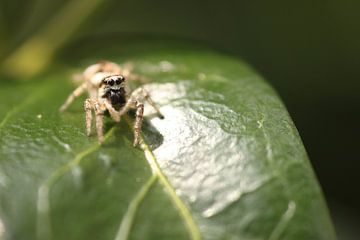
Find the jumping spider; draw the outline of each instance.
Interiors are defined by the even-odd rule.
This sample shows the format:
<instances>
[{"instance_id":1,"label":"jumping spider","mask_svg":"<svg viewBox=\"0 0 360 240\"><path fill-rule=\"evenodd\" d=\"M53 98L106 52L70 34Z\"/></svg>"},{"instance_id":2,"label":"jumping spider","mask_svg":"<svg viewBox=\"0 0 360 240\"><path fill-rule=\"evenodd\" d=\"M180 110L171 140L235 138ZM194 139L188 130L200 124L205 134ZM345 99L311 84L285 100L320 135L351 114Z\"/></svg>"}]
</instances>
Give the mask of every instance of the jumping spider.
<instances>
[{"instance_id":1,"label":"jumping spider","mask_svg":"<svg viewBox=\"0 0 360 240\"><path fill-rule=\"evenodd\" d=\"M70 104L78 97L86 91L88 92L89 96L84 103L84 107L86 114L86 132L88 136L91 134L92 110L94 110L96 117L96 126L98 138L100 144L104 143L103 122L103 117L105 112L108 111L115 122L120 122L120 117L126 113L131 109L136 109L136 117L134 127L134 140L133 145L135 146L139 144L142 125L145 100L152 106L160 117L163 118L163 115L161 114L159 109L153 101L146 90L140 87L131 92L127 84L126 79L131 80L135 80L142 81L141 77L131 74L129 68L122 68L115 63L107 61L102 61L86 68L81 77L83 83L72 92L60 109L61 112L67 109Z\"/></svg>"}]
</instances>

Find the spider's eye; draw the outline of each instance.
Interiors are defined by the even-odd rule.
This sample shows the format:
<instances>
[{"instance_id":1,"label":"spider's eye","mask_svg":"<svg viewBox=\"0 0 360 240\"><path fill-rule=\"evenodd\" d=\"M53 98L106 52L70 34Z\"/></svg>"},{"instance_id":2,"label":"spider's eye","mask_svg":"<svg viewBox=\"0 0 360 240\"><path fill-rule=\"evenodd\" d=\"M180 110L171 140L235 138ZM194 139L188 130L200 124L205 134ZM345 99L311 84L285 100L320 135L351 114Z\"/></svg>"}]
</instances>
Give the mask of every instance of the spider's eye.
<instances>
[{"instance_id":1,"label":"spider's eye","mask_svg":"<svg viewBox=\"0 0 360 240\"><path fill-rule=\"evenodd\" d=\"M116 85L118 85L122 82L118 79L115 81Z\"/></svg>"},{"instance_id":2,"label":"spider's eye","mask_svg":"<svg viewBox=\"0 0 360 240\"><path fill-rule=\"evenodd\" d=\"M114 80L112 79L108 81L108 84L111 86L115 85L114 84Z\"/></svg>"}]
</instances>

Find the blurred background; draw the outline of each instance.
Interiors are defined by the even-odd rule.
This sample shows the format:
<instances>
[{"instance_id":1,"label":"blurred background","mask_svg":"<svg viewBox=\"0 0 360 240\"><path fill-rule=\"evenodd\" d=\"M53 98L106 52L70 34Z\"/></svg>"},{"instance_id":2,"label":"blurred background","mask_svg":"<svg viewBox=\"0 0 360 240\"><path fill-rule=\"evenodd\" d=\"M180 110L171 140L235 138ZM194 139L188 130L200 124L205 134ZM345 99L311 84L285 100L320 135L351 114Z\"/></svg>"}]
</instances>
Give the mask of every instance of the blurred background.
<instances>
[{"instance_id":1,"label":"blurred background","mask_svg":"<svg viewBox=\"0 0 360 240\"><path fill-rule=\"evenodd\" d=\"M118 0L0 0L0 61L17 62L22 56L21 47L36 49L35 37L40 36L50 42L49 52L44 54L46 61L38 66L38 73L53 61L59 61L63 49L77 41L101 36L141 34L181 39L203 43L226 53L243 58L263 75L275 88L285 103L299 131L326 197L340 240L359 239L360 233L360 181L360 159L357 147L359 143L360 103L360 1L352 0L315 0L292 1L283 0L263 1L259 0L247 1L239 0L217 1L184 0L180 1L152 0Z\"/></svg>"}]
</instances>

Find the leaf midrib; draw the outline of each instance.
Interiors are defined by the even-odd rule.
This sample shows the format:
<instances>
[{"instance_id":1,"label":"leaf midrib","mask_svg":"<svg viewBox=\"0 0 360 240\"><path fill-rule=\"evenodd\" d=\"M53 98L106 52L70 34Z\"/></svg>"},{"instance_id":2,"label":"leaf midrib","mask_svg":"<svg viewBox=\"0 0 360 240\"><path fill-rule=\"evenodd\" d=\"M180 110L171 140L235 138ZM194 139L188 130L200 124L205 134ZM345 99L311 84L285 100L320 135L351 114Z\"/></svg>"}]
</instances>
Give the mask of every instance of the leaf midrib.
<instances>
[{"instance_id":1,"label":"leaf midrib","mask_svg":"<svg viewBox=\"0 0 360 240\"><path fill-rule=\"evenodd\" d=\"M154 154L151 150L149 146L144 139L142 135L140 140L141 144L140 148L144 151L145 157L149 164L152 170L152 174L158 178L160 183L167 191L171 200L178 210L180 215L186 226L189 232L190 236L192 240L201 240L202 238L200 230L192 215L186 205L178 195L177 195L175 190L161 169L156 158ZM132 123L129 117L125 115L124 119L131 130L133 128Z\"/></svg>"},{"instance_id":2,"label":"leaf midrib","mask_svg":"<svg viewBox=\"0 0 360 240\"><path fill-rule=\"evenodd\" d=\"M130 204L136 201L136 206L135 210L131 215L132 218L128 227L130 229L136 213L137 208L147 195L154 182L159 181L167 191L171 200L176 207L189 232L191 239L196 240L201 240L202 238L199 228L186 205L178 195L177 195L175 190L161 169L154 154L141 135L141 149L144 151L145 157L152 170L152 177L145 183L140 191L133 199ZM38 189L37 200L37 227L36 231L38 239L50 239L52 235L50 213L50 203L51 203L49 194L53 186L67 173L74 167L78 166L83 159L90 154L95 152L101 147L97 142L86 149L77 154L72 160L57 168L41 183ZM8 111L0 123L0 130L6 125L7 121L19 112L23 108L28 105L33 104L39 97L45 88L44 86L28 97L25 101ZM129 117L125 115L124 119L131 130L133 128L132 123ZM113 126L105 136L105 139L111 138L115 130ZM120 232L124 218L128 216L126 212L119 229ZM117 235L115 239L121 239ZM142 191L144 187L147 191Z\"/></svg>"}]
</instances>

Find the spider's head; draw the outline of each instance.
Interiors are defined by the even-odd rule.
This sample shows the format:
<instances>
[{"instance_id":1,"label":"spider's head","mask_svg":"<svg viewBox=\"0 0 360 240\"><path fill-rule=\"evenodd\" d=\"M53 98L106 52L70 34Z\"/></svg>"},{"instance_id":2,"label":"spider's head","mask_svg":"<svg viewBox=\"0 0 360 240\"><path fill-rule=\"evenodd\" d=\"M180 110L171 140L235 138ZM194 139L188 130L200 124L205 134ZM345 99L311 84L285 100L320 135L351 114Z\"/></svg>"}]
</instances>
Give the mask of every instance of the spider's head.
<instances>
[{"instance_id":1,"label":"spider's head","mask_svg":"<svg viewBox=\"0 0 360 240\"><path fill-rule=\"evenodd\" d=\"M125 103L125 97L126 93L125 88L125 80L124 76L120 75L113 75L104 78L100 86L101 95L103 98L107 98L111 101L112 105L121 105Z\"/></svg>"},{"instance_id":2,"label":"spider's head","mask_svg":"<svg viewBox=\"0 0 360 240\"><path fill-rule=\"evenodd\" d=\"M125 80L124 76L120 75L110 75L112 76L105 77L100 85L106 89L118 89L122 87L124 87L125 81Z\"/></svg>"}]
</instances>

